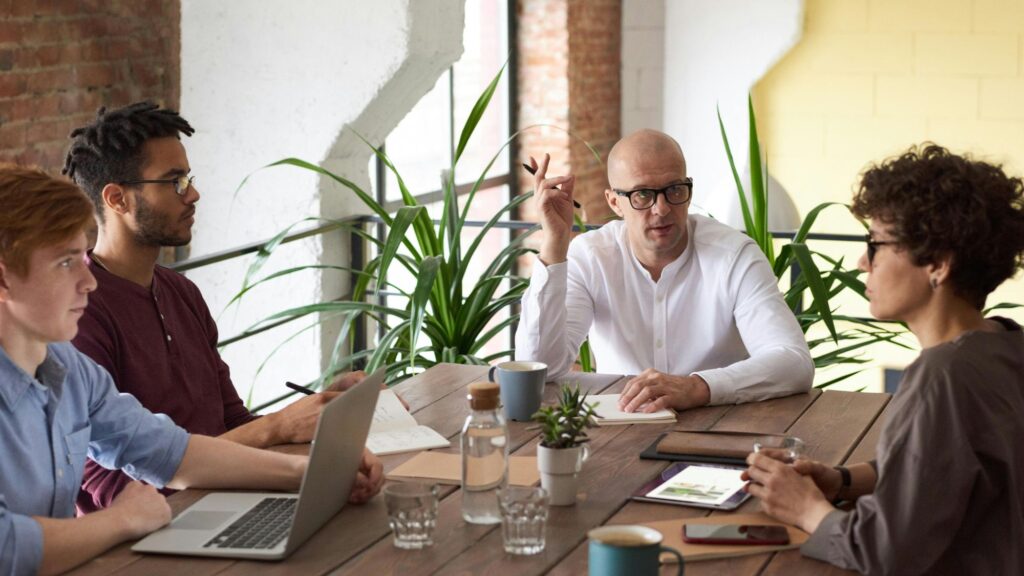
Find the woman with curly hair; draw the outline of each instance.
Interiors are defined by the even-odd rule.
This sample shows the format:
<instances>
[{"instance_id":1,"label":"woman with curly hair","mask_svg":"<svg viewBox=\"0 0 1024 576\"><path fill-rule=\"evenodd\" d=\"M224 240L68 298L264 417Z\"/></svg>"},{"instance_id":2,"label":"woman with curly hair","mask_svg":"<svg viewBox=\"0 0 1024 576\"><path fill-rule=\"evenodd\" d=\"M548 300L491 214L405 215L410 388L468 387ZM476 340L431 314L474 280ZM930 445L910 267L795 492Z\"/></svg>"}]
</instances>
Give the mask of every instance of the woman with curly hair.
<instances>
[{"instance_id":1,"label":"woman with curly hair","mask_svg":"<svg viewBox=\"0 0 1024 576\"><path fill-rule=\"evenodd\" d=\"M853 202L854 215L870 221L867 249L858 266L868 274L866 285L873 317L904 322L921 343L922 353L906 370L878 443L875 461L843 468L804 459L787 465L779 453L766 451L748 456L748 491L759 498L766 513L812 533L801 553L842 567L872 574L1024 574L1024 331L1010 319L982 315L986 297L1021 267L1024 250L1024 181L1006 176L1000 167L954 154L931 143L868 169ZM850 512L835 509L831 501L856 500Z\"/></svg>"}]
</instances>

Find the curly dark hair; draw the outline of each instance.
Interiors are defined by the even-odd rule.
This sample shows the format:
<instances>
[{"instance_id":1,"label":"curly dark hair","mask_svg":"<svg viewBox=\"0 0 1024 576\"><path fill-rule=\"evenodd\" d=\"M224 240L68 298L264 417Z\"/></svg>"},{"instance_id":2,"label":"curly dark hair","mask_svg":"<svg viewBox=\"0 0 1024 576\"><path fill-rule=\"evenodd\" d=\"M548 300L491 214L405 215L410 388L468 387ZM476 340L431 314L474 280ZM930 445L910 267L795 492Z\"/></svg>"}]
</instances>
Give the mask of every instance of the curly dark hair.
<instances>
[{"instance_id":1,"label":"curly dark hair","mask_svg":"<svg viewBox=\"0 0 1024 576\"><path fill-rule=\"evenodd\" d=\"M934 263L947 254L952 255L950 282L957 294L982 310L987 296L1000 284L1014 275L1024 260L1024 180L1006 175L1001 166L954 154L934 143L926 142L866 170L853 200L852 212L861 219L875 219L893 227L894 240L907 250L917 266Z\"/></svg>"},{"instance_id":2,"label":"curly dark hair","mask_svg":"<svg viewBox=\"0 0 1024 576\"><path fill-rule=\"evenodd\" d=\"M104 107L100 108L93 123L73 130L69 136L72 140L62 172L74 180L89 196L101 221L104 217L103 210L102 190L107 184L140 179L143 160L142 148L145 142L150 139L193 134L195 129L175 111L163 108L148 100L109 111Z\"/></svg>"}]
</instances>

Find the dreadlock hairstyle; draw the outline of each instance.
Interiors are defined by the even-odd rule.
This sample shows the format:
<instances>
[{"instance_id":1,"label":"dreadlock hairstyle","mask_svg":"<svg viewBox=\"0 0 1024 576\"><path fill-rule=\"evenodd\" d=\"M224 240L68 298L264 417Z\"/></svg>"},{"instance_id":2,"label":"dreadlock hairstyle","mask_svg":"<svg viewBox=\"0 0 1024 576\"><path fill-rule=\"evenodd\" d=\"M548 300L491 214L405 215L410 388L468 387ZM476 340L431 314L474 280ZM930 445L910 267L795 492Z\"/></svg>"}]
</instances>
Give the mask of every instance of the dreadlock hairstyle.
<instances>
[{"instance_id":1,"label":"dreadlock hairstyle","mask_svg":"<svg viewBox=\"0 0 1024 576\"><path fill-rule=\"evenodd\" d=\"M144 159L142 149L146 140L173 136L180 139L180 133L190 137L195 131L175 110L163 109L148 100L109 111L104 106L98 110L96 119L90 124L73 130L69 136L72 140L62 173L73 179L89 196L101 221L104 217L103 210L102 190L108 183L116 183L139 179Z\"/></svg>"}]
</instances>

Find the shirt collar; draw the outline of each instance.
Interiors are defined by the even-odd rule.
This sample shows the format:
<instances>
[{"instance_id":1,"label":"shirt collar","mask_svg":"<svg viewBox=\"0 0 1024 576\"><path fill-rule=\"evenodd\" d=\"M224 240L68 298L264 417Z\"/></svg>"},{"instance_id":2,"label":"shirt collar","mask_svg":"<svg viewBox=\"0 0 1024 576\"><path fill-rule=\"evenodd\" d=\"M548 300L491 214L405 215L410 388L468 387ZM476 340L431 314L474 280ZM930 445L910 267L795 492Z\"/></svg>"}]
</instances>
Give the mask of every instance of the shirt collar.
<instances>
[{"instance_id":1,"label":"shirt collar","mask_svg":"<svg viewBox=\"0 0 1024 576\"><path fill-rule=\"evenodd\" d=\"M694 239L695 227L693 217L688 217L686 222L687 230L687 244L680 256L666 266L662 271L659 283L666 278L666 276L674 274L684 266L691 258L694 251ZM623 220L619 240L624 246L632 261L634 268L642 273L648 280L652 280L650 273L639 260L633 251L629 241L628 231Z\"/></svg>"},{"instance_id":2,"label":"shirt collar","mask_svg":"<svg viewBox=\"0 0 1024 576\"><path fill-rule=\"evenodd\" d=\"M47 346L47 354L42 363L37 369L37 379L27 374L13 362L1 345L0 347L0 397L9 410L13 410L26 391L33 386L37 386L51 389L56 397L60 398L67 369L56 356L51 346Z\"/></svg>"}]
</instances>

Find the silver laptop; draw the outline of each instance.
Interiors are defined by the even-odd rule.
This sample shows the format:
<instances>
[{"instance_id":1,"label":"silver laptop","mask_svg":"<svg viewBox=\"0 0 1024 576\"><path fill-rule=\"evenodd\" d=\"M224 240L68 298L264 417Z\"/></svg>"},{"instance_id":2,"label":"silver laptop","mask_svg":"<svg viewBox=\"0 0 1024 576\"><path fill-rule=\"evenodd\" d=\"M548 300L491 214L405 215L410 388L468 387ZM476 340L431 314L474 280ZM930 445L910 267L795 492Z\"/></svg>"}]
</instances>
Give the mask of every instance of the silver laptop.
<instances>
[{"instance_id":1,"label":"silver laptop","mask_svg":"<svg viewBox=\"0 0 1024 576\"><path fill-rule=\"evenodd\" d=\"M308 464L299 494L238 492L209 494L184 511L166 527L151 534L132 547L135 552L271 560L284 559L302 544L345 505L356 477L384 375L384 369L380 369L326 405L320 417Z\"/></svg>"}]
</instances>

